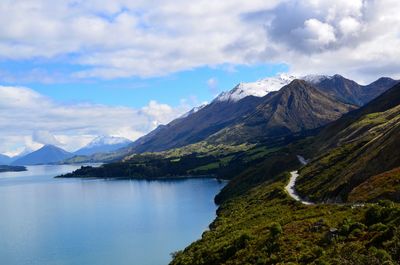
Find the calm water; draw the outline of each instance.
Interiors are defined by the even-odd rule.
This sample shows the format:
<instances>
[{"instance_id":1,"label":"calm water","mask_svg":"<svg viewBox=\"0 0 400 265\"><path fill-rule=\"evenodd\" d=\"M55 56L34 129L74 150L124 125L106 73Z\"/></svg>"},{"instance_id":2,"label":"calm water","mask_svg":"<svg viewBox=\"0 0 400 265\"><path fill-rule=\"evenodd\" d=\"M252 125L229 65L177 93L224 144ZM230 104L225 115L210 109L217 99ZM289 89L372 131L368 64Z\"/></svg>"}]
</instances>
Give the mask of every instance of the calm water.
<instances>
[{"instance_id":1,"label":"calm water","mask_svg":"<svg viewBox=\"0 0 400 265\"><path fill-rule=\"evenodd\" d=\"M202 233L215 216L216 207L213 202L213 196L225 185L212 179L193 179L173 181L101 180L53 179L53 176L75 170L77 166L31 166L28 172L8 173L0 173L0 264L15 265L35 264L46 265L83 265L87 264L100 265L157 265L168 264L171 252L181 249L200 237Z\"/></svg>"}]
</instances>

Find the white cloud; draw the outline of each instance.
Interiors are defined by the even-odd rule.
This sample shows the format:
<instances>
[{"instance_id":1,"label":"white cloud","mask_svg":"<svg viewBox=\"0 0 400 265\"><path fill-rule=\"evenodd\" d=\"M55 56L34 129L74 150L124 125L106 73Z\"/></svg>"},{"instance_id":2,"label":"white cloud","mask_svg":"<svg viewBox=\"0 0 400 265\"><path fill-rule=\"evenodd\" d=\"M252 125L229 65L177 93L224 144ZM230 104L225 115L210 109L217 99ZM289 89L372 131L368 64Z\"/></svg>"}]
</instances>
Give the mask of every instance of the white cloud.
<instances>
[{"instance_id":1,"label":"white cloud","mask_svg":"<svg viewBox=\"0 0 400 265\"><path fill-rule=\"evenodd\" d=\"M307 49L313 51L323 49L332 43L336 41L335 31L334 27L329 24L325 23L313 18L314 19L307 19L304 23L304 27L294 29L291 33L298 39L302 39L302 43L296 43L300 47L302 44Z\"/></svg>"},{"instance_id":2,"label":"white cloud","mask_svg":"<svg viewBox=\"0 0 400 265\"><path fill-rule=\"evenodd\" d=\"M137 109L120 106L109 106L84 103L76 104L63 104L52 100L28 88L18 87L8 87L0 86L0 110L2 114L0 118L0 153L9 152L21 149L21 144L31 149L36 149L45 144L55 144L70 150L77 149L98 135L109 135L122 136L133 140L155 128L159 124L164 124L181 115L191 108L186 103L177 107L173 107L153 101L141 109Z\"/></svg>"},{"instance_id":3,"label":"white cloud","mask_svg":"<svg viewBox=\"0 0 400 265\"><path fill-rule=\"evenodd\" d=\"M162 75L206 65L212 66L222 64L246 64L267 62L288 63L293 71L312 72L340 72L371 80L370 75L399 75L398 65L394 60L400 54L398 49L400 21L397 11L400 7L400 2L396 0L338 0L334 1L320 0L277 0L271 1L255 0L243 1L237 0L223 1L200 0L195 2L180 0L147 1L139 0L119 0L109 1L91 0L81 1L59 0L21 0L17 1L5 0L0 2L0 23L8 26L0 28L0 58L12 60L42 58L54 59L64 55L72 63L84 66L84 70L73 73L73 78L111 78L137 76L145 77ZM46 78L46 72L36 71L29 74L30 78L52 82L54 78ZM9 79L16 78L5 75Z\"/></svg>"},{"instance_id":4,"label":"white cloud","mask_svg":"<svg viewBox=\"0 0 400 265\"><path fill-rule=\"evenodd\" d=\"M366 82L371 81L380 76L389 76L400 78L399 64L396 59L400 56L399 44L400 40L400 16L396 13L400 6L400 2L392 0L356 0L352 1L342 0L335 1L309 0L301 1L296 0L292 1L284 1L275 8L256 13L246 15L246 21L254 26L263 22L268 41L264 42L263 53L251 54L252 58L263 61L287 63L293 73L298 74L320 73L331 74L339 73Z\"/></svg>"},{"instance_id":5,"label":"white cloud","mask_svg":"<svg viewBox=\"0 0 400 265\"><path fill-rule=\"evenodd\" d=\"M32 135L32 140L37 143L43 144L44 145L49 144L58 146L63 144L55 137L55 136L48 131L38 130L40 131L34 131L34 133Z\"/></svg>"}]
</instances>

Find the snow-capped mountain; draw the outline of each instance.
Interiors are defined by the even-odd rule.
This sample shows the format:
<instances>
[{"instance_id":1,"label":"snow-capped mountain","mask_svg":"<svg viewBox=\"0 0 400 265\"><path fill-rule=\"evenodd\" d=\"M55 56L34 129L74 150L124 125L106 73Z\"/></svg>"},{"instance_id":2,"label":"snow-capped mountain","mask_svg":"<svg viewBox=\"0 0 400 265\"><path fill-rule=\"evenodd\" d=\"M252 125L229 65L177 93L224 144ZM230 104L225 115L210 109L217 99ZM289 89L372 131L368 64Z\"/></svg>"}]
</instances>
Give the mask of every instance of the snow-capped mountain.
<instances>
[{"instance_id":1,"label":"snow-capped mountain","mask_svg":"<svg viewBox=\"0 0 400 265\"><path fill-rule=\"evenodd\" d=\"M281 74L277 76L269 78L262 79L255 82L245 83L240 83L230 91L221 93L214 101L229 101L236 102L248 96L262 97L269 93L273 91L277 91L295 79L296 77L291 75L285 74Z\"/></svg>"},{"instance_id":2,"label":"snow-capped mountain","mask_svg":"<svg viewBox=\"0 0 400 265\"><path fill-rule=\"evenodd\" d=\"M106 136L99 136L92 141L87 145L80 149L73 154L78 155L91 155L96 153L100 153L111 152L124 147L132 143L130 140L122 137Z\"/></svg>"}]
</instances>

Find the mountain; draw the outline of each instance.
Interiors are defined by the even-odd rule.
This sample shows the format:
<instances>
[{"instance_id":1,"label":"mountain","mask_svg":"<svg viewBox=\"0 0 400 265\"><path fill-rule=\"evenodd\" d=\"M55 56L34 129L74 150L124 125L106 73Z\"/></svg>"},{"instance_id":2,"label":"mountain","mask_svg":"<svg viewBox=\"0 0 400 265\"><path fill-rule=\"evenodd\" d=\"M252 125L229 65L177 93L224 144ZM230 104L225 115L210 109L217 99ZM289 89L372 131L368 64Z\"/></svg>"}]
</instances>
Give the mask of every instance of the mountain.
<instances>
[{"instance_id":1,"label":"mountain","mask_svg":"<svg viewBox=\"0 0 400 265\"><path fill-rule=\"evenodd\" d=\"M400 198L400 188L398 184L398 172L396 168L400 167L400 157L398 153L400 149L400 83L362 108L348 114L328 126L314 139L314 143L310 145L313 153L318 155L308 165L301 169L296 187L299 193L315 201L330 201L341 202L362 200L363 201L373 201L383 198Z\"/></svg>"},{"instance_id":2,"label":"mountain","mask_svg":"<svg viewBox=\"0 0 400 265\"><path fill-rule=\"evenodd\" d=\"M27 165L48 164L55 163L71 157L74 155L58 147L51 145L46 145L41 148L16 160L12 162L12 165Z\"/></svg>"},{"instance_id":3,"label":"mountain","mask_svg":"<svg viewBox=\"0 0 400 265\"><path fill-rule=\"evenodd\" d=\"M243 116L251 112L261 101L260 97L249 96L239 101L221 101L215 100L200 110L185 117L177 119L164 126L159 126L156 130L134 142L130 147L134 153L160 151L183 146L201 141L224 128L236 122Z\"/></svg>"},{"instance_id":4,"label":"mountain","mask_svg":"<svg viewBox=\"0 0 400 265\"><path fill-rule=\"evenodd\" d=\"M364 86L359 84L340 75L337 74L333 76L315 75L310 75L300 78L308 82L322 91L346 103L361 106L367 103L398 83L400 81L391 79L392 78L383 77L368 85Z\"/></svg>"},{"instance_id":5,"label":"mountain","mask_svg":"<svg viewBox=\"0 0 400 265\"><path fill-rule=\"evenodd\" d=\"M10 162L11 164L12 158L6 155L0 154L0 165L8 165Z\"/></svg>"},{"instance_id":6,"label":"mountain","mask_svg":"<svg viewBox=\"0 0 400 265\"><path fill-rule=\"evenodd\" d=\"M92 155L96 153L105 153L112 152L125 147L132 143L129 139L124 138L120 137L106 136L99 136L92 141L87 145L73 153L76 155L83 155L87 156Z\"/></svg>"},{"instance_id":7,"label":"mountain","mask_svg":"<svg viewBox=\"0 0 400 265\"><path fill-rule=\"evenodd\" d=\"M134 142L129 148L131 153L137 153L151 151L160 151L183 146L204 140L223 129L234 125L241 121L243 118L248 116L264 101L263 97L269 97L268 95L275 93L284 85L289 83L294 77L282 75L276 78L272 78L264 79L254 83L244 83L240 84L228 92L222 94L209 104L194 112L179 118L164 126L159 126L156 130Z\"/></svg>"},{"instance_id":8,"label":"mountain","mask_svg":"<svg viewBox=\"0 0 400 265\"><path fill-rule=\"evenodd\" d=\"M262 100L258 106L238 123L231 127L227 127L209 138L211 142L228 142L239 143L245 141L253 141L256 139L288 135L299 132L314 129L322 126L341 117L345 113L356 108L355 106L343 103L328 95L322 92L305 81L296 79L276 92L271 93L262 98Z\"/></svg>"},{"instance_id":9,"label":"mountain","mask_svg":"<svg viewBox=\"0 0 400 265\"><path fill-rule=\"evenodd\" d=\"M283 74L276 77L267 78L251 83L240 83L230 91L222 93L209 104L194 109L168 124L160 126L155 130L134 142L129 148L131 153L137 153L151 151L160 151L183 146L201 141L222 129L236 122L244 116L251 112L261 102L261 98L272 91L278 90L284 85L289 83L294 77Z\"/></svg>"}]
</instances>

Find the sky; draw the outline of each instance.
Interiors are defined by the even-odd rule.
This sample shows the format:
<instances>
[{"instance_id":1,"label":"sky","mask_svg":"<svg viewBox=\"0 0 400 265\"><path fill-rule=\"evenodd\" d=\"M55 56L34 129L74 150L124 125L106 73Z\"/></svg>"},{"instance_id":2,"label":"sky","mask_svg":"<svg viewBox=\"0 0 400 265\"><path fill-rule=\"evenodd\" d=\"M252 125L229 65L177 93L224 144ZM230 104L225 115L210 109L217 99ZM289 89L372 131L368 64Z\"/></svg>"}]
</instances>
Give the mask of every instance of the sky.
<instances>
[{"instance_id":1,"label":"sky","mask_svg":"<svg viewBox=\"0 0 400 265\"><path fill-rule=\"evenodd\" d=\"M171 0L115 0L111 1L89 0L1 0L0 5L0 23L7 26L0 27L0 153L15 155L25 150L35 150L45 144L55 144L69 151L78 149L99 135L121 136L134 140L150 131L160 124L165 124L196 106L210 101L219 93L230 89L240 82L248 82L286 72L299 76L307 74L340 74L362 83L368 83L383 75L400 79L400 16L396 13L400 8L400 2L396 0L338 0L334 1L310 0L251 0L245 1L233 0L223 1L201 0L197 1Z\"/></svg>"}]
</instances>

